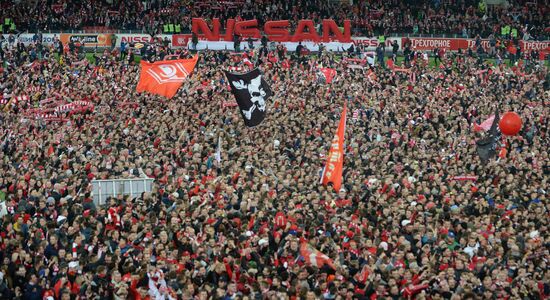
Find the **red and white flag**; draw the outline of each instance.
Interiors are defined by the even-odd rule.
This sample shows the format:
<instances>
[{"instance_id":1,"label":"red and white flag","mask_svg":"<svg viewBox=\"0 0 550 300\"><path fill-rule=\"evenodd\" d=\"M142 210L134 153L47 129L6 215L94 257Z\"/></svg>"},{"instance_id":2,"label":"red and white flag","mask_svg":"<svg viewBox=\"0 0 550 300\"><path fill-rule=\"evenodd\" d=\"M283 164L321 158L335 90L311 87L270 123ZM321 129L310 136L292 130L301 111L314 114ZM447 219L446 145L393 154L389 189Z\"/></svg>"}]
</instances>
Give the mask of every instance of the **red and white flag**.
<instances>
[{"instance_id":1,"label":"red and white flag","mask_svg":"<svg viewBox=\"0 0 550 300\"><path fill-rule=\"evenodd\" d=\"M357 121L359 118L359 110L357 109L355 109L353 113L352 118L353 121Z\"/></svg>"},{"instance_id":2,"label":"red and white flag","mask_svg":"<svg viewBox=\"0 0 550 300\"><path fill-rule=\"evenodd\" d=\"M337 73L335 69L329 68L319 68L320 72L324 75L326 84L330 84L332 82Z\"/></svg>"},{"instance_id":3,"label":"red and white flag","mask_svg":"<svg viewBox=\"0 0 550 300\"><path fill-rule=\"evenodd\" d=\"M495 117L495 115L491 115L488 119L484 121L479 125L475 123L474 124L474 131L477 132L483 131L487 131L490 129Z\"/></svg>"},{"instance_id":4,"label":"red and white flag","mask_svg":"<svg viewBox=\"0 0 550 300\"><path fill-rule=\"evenodd\" d=\"M325 264L332 268L332 269L336 269L333 260L326 255L314 248L306 242L303 242L300 247L300 254L305 260L306 264L319 268L322 268Z\"/></svg>"},{"instance_id":5,"label":"red and white flag","mask_svg":"<svg viewBox=\"0 0 550 300\"><path fill-rule=\"evenodd\" d=\"M198 60L198 55L190 59L171 60L159 61L152 63L141 60L141 70L140 79L136 89L139 92L147 91L151 93L163 96L167 98L172 98L184 81L192 72Z\"/></svg>"},{"instance_id":6,"label":"red and white flag","mask_svg":"<svg viewBox=\"0 0 550 300\"><path fill-rule=\"evenodd\" d=\"M247 58L244 58L243 61L243 63L249 67L250 68L254 68L254 64Z\"/></svg>"},{"instance_id":7,"label":"red and white flag","mask_svg":"<svg viewBox=\"0 0 550 300\"><path fill-rule=\"evenodd\" d=\"M371 272L369 267L365 262L365 264L362 269L361 272L358 273L354 276L355 280L364 284L367 280L370 273Z\"/></svg>"}]
</instances>

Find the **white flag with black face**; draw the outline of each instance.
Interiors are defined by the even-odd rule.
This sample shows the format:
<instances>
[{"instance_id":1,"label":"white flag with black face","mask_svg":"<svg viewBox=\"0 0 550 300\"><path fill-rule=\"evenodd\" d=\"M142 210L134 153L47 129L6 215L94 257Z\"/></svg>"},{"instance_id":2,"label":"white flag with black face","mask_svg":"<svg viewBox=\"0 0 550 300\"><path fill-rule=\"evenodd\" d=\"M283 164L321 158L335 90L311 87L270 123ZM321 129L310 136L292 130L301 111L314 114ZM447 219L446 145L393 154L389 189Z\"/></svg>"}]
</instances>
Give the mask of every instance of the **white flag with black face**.
<instances>
[{"instance_id":1,"label":"white flag with black face","mask_svg":"<svg viewBox=\"0 0 550 300\"><path fill-rule=\"evenodd\" d=\"M228 80L244 120L246 126L253 127L261 123L265 117L266 111L266 102L272 94L270 87L263 78L259 69L255 69L245 74L236 74L225 71L226 76Z\"/></svg>"}]
</instances>

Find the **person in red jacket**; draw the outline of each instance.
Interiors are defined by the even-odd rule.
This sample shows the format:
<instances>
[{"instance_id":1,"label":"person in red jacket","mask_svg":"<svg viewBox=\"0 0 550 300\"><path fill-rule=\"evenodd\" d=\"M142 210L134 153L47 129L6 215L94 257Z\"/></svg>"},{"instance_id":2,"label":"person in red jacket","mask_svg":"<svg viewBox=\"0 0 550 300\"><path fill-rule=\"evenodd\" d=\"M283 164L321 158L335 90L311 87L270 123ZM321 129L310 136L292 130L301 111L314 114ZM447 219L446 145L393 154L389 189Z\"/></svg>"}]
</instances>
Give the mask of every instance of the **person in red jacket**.
<instances>
[{"instance_id":1,"label":"person in red jacket","mask_svg":"<svg viewBox=\"0 0 550 300\"><path fill-rule=\"evenodd\" d=\"M352 203L352 201L351 200L347 198L347 192L344 187L339 190L338 196L335 202L336 206L338 208L350 206Z\"/></svg>"},{"instance_id":2,"label":"person in red jacket","mask_svg":"<svg viewBox=\"0 0 550 300\"><path fill-rule=\"evenodd\" d=\"M131 296L133 300L149 300L151 299L147 292L148 290L148 279L149 278L146 277L139 279L133 279L131 284L130 287L129 296Z\"/></svg>"}]
</instances>

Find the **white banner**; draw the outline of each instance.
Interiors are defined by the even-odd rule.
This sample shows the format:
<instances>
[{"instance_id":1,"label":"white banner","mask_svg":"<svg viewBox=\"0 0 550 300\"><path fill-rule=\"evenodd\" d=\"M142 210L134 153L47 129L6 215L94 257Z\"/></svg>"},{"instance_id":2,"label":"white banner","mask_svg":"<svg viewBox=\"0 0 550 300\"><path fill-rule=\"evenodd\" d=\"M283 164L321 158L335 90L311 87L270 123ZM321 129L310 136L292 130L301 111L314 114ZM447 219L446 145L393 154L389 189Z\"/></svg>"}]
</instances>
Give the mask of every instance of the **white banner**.
<instances>
[{"instance_id":1,"label":"white banner","mask_svg":"<svg viewBox=\"0 0 550 300\"><path fill-rule=\"evenodd\" d=\"M375 51L379 44L378 39L378 38L371 37L373 38L363 37L352 37L352 42L356 45L354 46L362 45L365 47L364 51ZM386 51L392 50L391 49L391 44L396 40L400 48L401 46L401 37L394 37L392 38L386 38L385 43L386 47ZM402 50L401 48L398 50Z\"/></svg>"},{"instance_id":2,"label":"white banner","mask_svg":"<svg viewBox=\"0 0 550 300\"><path fill-rule=\"evenodd\" d=\"M127 44L134 43L141 43L145 44L157 41L160 39L163 40L167 37L171 45L172 39L171 35L156 35L154 38L150 36L152 35L146 34L116 34L117 39L116 42L116 47L120 47L121 43L124 42Z\"/></svg>"},{"instance_id":3,"label":"white banner","mask_svg":"<svg viewBox=\"0 0 550 300\"><path fill-rule=\"evenodd\" d=\"M416 38L392 37L385 40L386 52L390 52L392 48L391 44L396 40L401 52L405 42L410 42L413 49L422 51L427 50L433 50L436 46L440 48L444 48L451 51L455 51L459 49L466 49L476 44L474 39L448 38ZM153 39L149 34L116 34L117 39L116 46L120 48L121 42L132 43L140 43L147 44L159 39L163 40L168 39L170 45L175 48L179 48L183 47L192 48L190 42L191 38L191 34L158 35ZM363 45L363 51L375 51L379 43L377 37L352 37L352 43L331 42L323 44L326 50L331 51L339 52L348 50L351 46ZM213 41L199 40L197 46L197 50L223 50L234 51L233 42L221 41ZM520 41L520 46L525 50L529 51L535 49L539 51L550 51L550 41ZM24 33L16 36L16 41L27 45L32 44L35 39L35 33ZM62 34L58 34L42 33L42 43L48 46L52 45ZM319 47L319 43L309 42L302 42L302 45L311 51L318 51ZM286 47L288 51L294 51L299 44L295 42L284 42L282 43L274 43L274 45L282 44ZM248 42L244 40L240 43L241 50L248 50ZM482 46L486 48L489 47L488 40L482 40ZM254 48L258 48L261 46L260 41L253 41ZM9 34L3 34L5 39L4 44L9 42ZM270 46L273 44L268 42Z\"/></svg>"},{"instance_id":4,"label":"white banner","mask_svg":"<svg viewBox=\"0 0 550 300\"><path fill-rule=\"evenodd\" d=\"M223 50L234 51L234 42L217 41L219 42L207 41L199 41L196 47L196 50ZM342 51L346 50L351 47L352 43L347 43L331 42L329 43L323 44L326 50L333 51ZM302 42L302 46L306 48L311 51L319 51L319 44L312 42ZM275 45L282 44L286 47L288 51L295 51L299 43L295 42L284 42L282 43L275 43ZM240 43L240 50L248 50L249 48L248 42L245 41ZM257 49L262 46L260 42L254 42L253 45L255 49ZM193 48L190 40L187 45L188 50Z\"/></svg>"},{"instance_id":5,"label":"white banner","mask_svg":"<svg viewBox=\"0 0 550 300\"><path fill-rule=\"evenodd\" d=\"M379 44L377 38L353 37L352 39L352 43L346 43L334 42L324 43L323 45L327 51L341 52L348 50L352 45L356 46L361 45L365 45L364 51L374 51ZM219 41L209 41L199 40L197 46L197 50L225 50L234 51L233 42ZM320 44L312 42L301 42L302 45L311 51L318 51ZM288 51L295 51L299 43L295 42L284 42L282 43L275 43L275 45L282 44L286 47ZM389 39L386 39L386 51L391 50L391 43L395 40L401 48L401 38L393 38ZM247 50L249 49L247 41L241 41L240 50ZM256 40L253 44L255 48L261 47L261 43ZM187 45L187 48L191 49L192 47L190 40ZM268 45L272 43L269 41Z\"/></svg>"},{"instance_id":6,"label":"white banner","mask_svg":"<svg viewBox=\"0 0 550 300\"><path fill-rule=\"evenodd\" d=\"M14 35L15 38L16 36L16 42L21 42L26 45L33 43L35 38L35 34L33 33L24 33L18 36ZM48 45L48 46L53 44L55 39L59 39L59 35L55 34L42 33L42 42L44 45ZM5 43L9 43L9 34L2 34L5 39Z\"/></svg>"}]
</instances>

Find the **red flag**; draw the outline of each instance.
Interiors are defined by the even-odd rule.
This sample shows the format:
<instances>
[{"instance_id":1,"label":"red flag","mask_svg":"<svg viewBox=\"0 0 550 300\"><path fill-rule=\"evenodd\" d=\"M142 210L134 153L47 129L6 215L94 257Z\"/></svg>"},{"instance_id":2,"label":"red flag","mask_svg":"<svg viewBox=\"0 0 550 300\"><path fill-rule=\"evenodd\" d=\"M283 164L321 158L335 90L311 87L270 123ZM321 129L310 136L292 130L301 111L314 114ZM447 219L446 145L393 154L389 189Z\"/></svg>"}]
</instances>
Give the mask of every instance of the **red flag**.
<instances>
[{"instance_id":1,"label":"red flag","mask_svg":"<svg viewBox=\"0 0 550 300\"><path fill-rule=\"evenodd\" d=\"M332 268L332 269L336 269L332 260L326 255L314 248L306 242L303 242L300 247L300 254L305 260L306 264L319 268L322 268L325 264Z\"/></svg>"},{"instance_id":2,"label":"red flag","mask_svg":"<svg viewBox=\"0 0 550 300\"><path fill-rule=\"evenodd\" d=\"M337 73L335 69L329 68L320 68L319 70L322 72L325 77L325 80L327 84L330 84L336 75Z\"/></svg>"},{"instance_id":3,"label":"red flag","mask_svg":"<svg viewBox=\"0 0 550 300\"><path fill-rule=\"evenodd\" d=\"M47 156L51 156L54 152L54 148L53 145L50 145L47 151Z\"/></svg>"},{"instance_id":4,"label":"red flag","mask_svg":"<svg viewBox=\"0 0 550 300\"><path fill-rule=\"evenodd\" d=\"M392 59L388 59L386 62L387 65L389 69L393 69L394 67L394 61Z\"/></svg>"},{"instance_id":5,"label":"red flag","mask_svg":"<svg viewBox=\"0 0 550 300\"><path fill-rule=\"evenodd\" d=\"M363 283L364 285L368 278L368 277L370 274L370 269L367 263L366 265L366 262L361 271L362 272L357 273L354 278L359 282Z\"/></svg>"},{"instance_id":6,"label":"red flag","mask_svg":"<svg viewBox=\"0 0 550 300\"><path fill-rule=\"evenodd\" d=\"M345 104L344 106L338 128L334 137L331 143L331 146L321 178L321 184L326 185L332 181L334 189L338 192L341 186L342 180L343 163L344 155L344 147L343 149L346 120L347 108Z\"/></svg>"},{"instance_id":7,"label":"red flag","mask_svg":"<svg viewBox=\"0 0 550 300\"><path fill-rule=\"evenodd\" d=\"M377 79L377 77L375 73L371 70L369 70L367 76L367 78L371 84L375 84L374 83Z\"/></svg>"},{"instance_id":8,"label":"red flag","mask_svg":"<svg viewBox=\"0 0 550 300\"><path fill-rule=\"evenodd\" d=\"M140 79L137 88L138 92L148 91L152 93L170 98L174 96L179 88L182 84L184 79L191 74L198 60L198 56L197 55L191 59L160 61L152 63L142 60L141 63L141 70Z\"/></svg>"},{"instance_id":9,"label":"red flag","mask_svg":"<svg viewBox=\"0 0 550 300\"><path fill-rule=\"evenodd\" d=\"M499 156L498 154L499 158L505 159L504 158L506 157L507 153L507 149L504 147L502 147L499 152Z\"/></svg>"}]
</instances>

